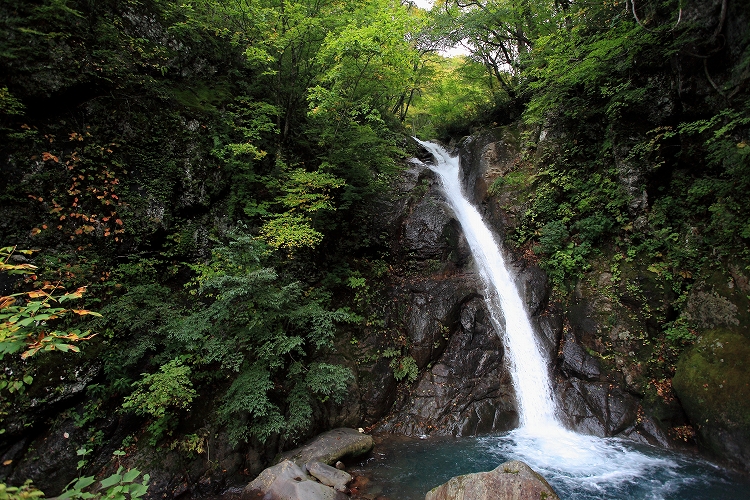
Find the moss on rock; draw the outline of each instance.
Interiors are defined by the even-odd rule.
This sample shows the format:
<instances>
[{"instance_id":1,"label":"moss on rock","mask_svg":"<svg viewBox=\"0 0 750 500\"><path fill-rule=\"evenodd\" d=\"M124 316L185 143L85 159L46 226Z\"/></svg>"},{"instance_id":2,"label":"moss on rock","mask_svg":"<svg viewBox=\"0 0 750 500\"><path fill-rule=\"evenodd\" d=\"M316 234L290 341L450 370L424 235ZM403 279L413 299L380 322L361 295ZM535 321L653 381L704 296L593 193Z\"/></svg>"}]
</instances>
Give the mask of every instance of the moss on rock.
<instances>
[{"instance_id":1,"label":"moss on rock","mask_svg":"<svg viewBox=\"0 0 750 500\"><path fill-rule=\"evenodd\" d=\"M700 436L712 451L733 461L750 471L750 344L745 336L725 329L713 329L705 332L697 343L680 357L673 383L674 389L691 421L697 428Z\"/></svg>"}]
</instances>

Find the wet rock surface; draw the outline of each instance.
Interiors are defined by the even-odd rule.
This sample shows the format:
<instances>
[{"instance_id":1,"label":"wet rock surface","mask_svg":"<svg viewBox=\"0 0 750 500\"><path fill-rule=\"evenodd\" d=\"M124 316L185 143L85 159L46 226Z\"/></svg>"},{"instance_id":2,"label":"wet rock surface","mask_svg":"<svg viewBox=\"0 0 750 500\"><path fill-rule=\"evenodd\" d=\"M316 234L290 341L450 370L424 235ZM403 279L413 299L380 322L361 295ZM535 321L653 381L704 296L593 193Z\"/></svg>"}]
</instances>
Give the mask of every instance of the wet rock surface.
<instances>
[{"instance_id":1,"label":"wet rock surface","mask_svg":"<svg viewBox=\"0 0 750 500\"><path fill-rule=\"evenodd\" d=\"M263 499L270 500L336 500L348 498L344 493L347 489L347 485L352 479L351 475L330 465L338 463L339 459L358 456L370 451L374 443L372 436L354 429L340 428L320 434L303 446L287 452L281 455L277 464L264 470L242 490L241 500Z\"/></svg>"},{"instance_id":2,"label":"wet rock surface","mask_svg":"<svg viewBox=\"0 0 750 500\"><path fill-rule=\"evenodd\" d=\"M508 430L517 425L518 420L510 378L504 359L503 345L490 321L488 312L482 298L476 296L461 305L456 331L451 336L445 351L432 366L428 368L411 392L407 403L395 417L387 421L379 430L396 432L408 435L471 435Z\"/></svg>"},{"instance_id":3,"label":"wet rock surface","mask_svg":"<svg viewBox=\"0 0 750 500\"><path fill-rule=\"evenodd\" d=\"M332 487L337 491L345 491L347 484L353 480L352 476L348 473L344 471L316 461L307 463L305 467L308 473L321 483L328 486Z\"/></svg>"},{"instance_id":4,"label":"wet rock surface","mask_svg":"<svg viewBox=\"0 0 750 500\"><path fill-rule=\"evenodd\" d=\"M339 428L322 433L302 447L284 453L280 456L280 460L289 460L301 466L311 462L321 462L325 464L335 464L339 459L349 456L357 456L368 452L372 449L374 442L372 436L363 433L355 429Z\"/></svg>"},{"instance_id":5,"label":"wet rock surface","mask_svg":"<svg viewBox=\"0 0 750 500\"><path fill-rule=\"evenodd\" d=\"M502 464L492 471L464 475L455 477L427 493L424 500L536 500L540 499L553 500L559 500L558 496L545 479L526 464L519 461L510 461Z\"/></svg>"}]
</instances>

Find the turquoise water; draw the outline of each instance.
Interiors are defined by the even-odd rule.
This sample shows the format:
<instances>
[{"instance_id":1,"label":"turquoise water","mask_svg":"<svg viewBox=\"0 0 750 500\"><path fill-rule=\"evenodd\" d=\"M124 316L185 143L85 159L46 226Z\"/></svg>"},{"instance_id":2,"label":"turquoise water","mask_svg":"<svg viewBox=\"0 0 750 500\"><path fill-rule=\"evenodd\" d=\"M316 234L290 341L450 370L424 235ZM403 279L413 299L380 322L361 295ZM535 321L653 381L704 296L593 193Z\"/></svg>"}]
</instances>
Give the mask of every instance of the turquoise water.
<instances>
[{"instance_id":1,"label":"turquoise water","mask_svg":"<svg viewBox=\"0 0 750 500\"><path fill-rule=\"evenodd\" d=\"M543 443L519 434L518 430L503 435L468 438L389 439L378 444L370 457L349 468L353 472L370 478L370 494L380 494L391 500L423 500L427 491L457 475L491 470L507 460L520 459L544 476L563 500L641 499L664 500L713 500L750 498L750 480L694 457L612 438L603 439L584 436L584 445L556 441L555 446L566 449L570 456L566 458L558 453L547 454Z\"/></svg>"}]
</instances>

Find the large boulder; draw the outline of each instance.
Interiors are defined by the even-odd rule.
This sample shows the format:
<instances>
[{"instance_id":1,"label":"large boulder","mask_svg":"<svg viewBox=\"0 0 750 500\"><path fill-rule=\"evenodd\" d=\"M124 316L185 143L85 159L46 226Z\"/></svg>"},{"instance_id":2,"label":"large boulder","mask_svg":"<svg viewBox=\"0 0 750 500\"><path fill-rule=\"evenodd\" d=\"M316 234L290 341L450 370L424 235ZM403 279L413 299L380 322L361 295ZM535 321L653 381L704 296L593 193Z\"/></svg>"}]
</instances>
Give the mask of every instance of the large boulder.
<instances>
[{"instance_id":1,"label":"large boulder","mask_svg":"<svg viewBox=\"0 0 750 500\"><path fill-rule=\"evenodd\" d=\"M348 428L337 428L319 435L302 447L283 453L279 459L284 460L289 460L302 467L311 462L321 462L329 465L344 457L361 455L370 451L374 445L373 437L357 430Z\"/></svg>"},{"instance_id":2,"label":"large boulder","mask_svg":"<svg viewBox=\"0 0 750 500\"><path fill-rule=\"evenodd\" d=\"M695 428L701 441L714 455L728 460L738 467L750 472L750 348L747 337L721 328L717 328L703 333L699 341L680 357L673 381L674 390Z\"/></svg>"},{"instance_id":3,"label":"large boulder","mask_svg":"<svg viewBox=\"0 0 750 500\"><path fill-rule=\"evenodd\" d=\"M320 434L306 445L282 454L279 463L262 471L260 475L245 487L242 494L242 500L262 499L267 500L340 500L348 498L343 492L352 478L349 474L329 466L344 457L361 455L370 451L374 443L371 436L354 429L340 428Z\"/></svg>"},{"instance_id":4,"label":"large boulder","mask_svg":"<svg viewBox=\"0 0 750 500\"><path fill-rule=\"evenodd\" d=\"M241 500L248 500L261 499L266 500L344 500L349 497L329 486L317 482L307 475L303 469L293 462L285 460L280 463L263 471L256 479L246 486L242 493Z\"/></svg>"},{"instance_id":5,"label":"large boulder","mask_svg":"<svg viewBox=\"0 0 750 500\"><path fill-rule=\"evenodd\" d=\"M425 500L537 500L541 499L552 500L559 500L558 496L544 478L524 463L519 461L510 461L502 464L492 471L464 475L455 477L427 493Z\"/></svg>"}]
</instances>

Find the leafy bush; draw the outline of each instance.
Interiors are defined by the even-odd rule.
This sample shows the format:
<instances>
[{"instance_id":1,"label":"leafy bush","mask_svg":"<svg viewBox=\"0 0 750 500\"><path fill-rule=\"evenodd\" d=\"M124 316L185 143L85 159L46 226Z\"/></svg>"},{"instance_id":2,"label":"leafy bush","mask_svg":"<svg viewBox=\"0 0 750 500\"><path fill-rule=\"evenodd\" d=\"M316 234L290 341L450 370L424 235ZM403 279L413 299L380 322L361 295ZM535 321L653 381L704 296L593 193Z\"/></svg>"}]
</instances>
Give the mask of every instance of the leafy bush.
<instances>
[{"instance_id":1,"label":"leafy bush","mask_svg":"<svg viewBox=\"0 0 750 500\"><path fill-rule=\"evenodd\" d=\"M284 282L274 269L262 265L269 256L262 242L237 229L229 235L229 244L215 248L212 260L207 264L195 265L194 296L199 300L194 311L181 318L174 318L164 327L169 340L168 350L175 353L190 353L189 360L196 371L207 374L216 369L233 380L216 411L228 426L232 442L254 438L264 441L274 434L293 436L308 425L314 396L340 401L353 374L346 368L316 361L314 356L332 348L337 323L353 322L359 318L345 309L330 310L324 307L327 297L312 290L304 290L299 282Z\"/></svg>"},{"instance_id":2,"label":"leafy bush","mask_svg":"<svg viewBox=\"0 0 750 500\"><path fill-rule=\"evenodd\" d=\"M406 380L409 383L413 383L418 378L418 365L412 356L405 356L398 358L394 358L389 365L393 370L394 378L398 381Z\"/></svg>"},{"instance_id":3,"label":"leafy bush","mask_svg":"<svg viewBox=\"0 0 750 500\"><path fill-rule=\"evenodd\" d=\"M554 254L559 249L563 247L563 243L568 239L569 233L567 228L563 221L557 220L546 223L541 229L539 241L541 251L547 254Z\"/></svg>"},{"instance_id":4,"label":"leafy bush","mask_svg":"<svg viewBox=\"0 0 750 500\"><path fill-rule=\"evenodd\" d=\"M7 354L12 354L23 351L20 358L24 359L40 351L69 351L78 352L80 349L72 343L92 338L89 332L82 333L80 329L71 329L67 331L58 330L55 326L64 316L102 316L98 313L83 309L69 309L62 304L73 299L80 299L85 291L85 286L73 292L63 292L60 285L46 282L34 290L0 297L0 360ZM33 251L25 250L18 250L14 247L0 248L0 272L11 274L32 275L37 267L29 263L16 264L9 263L14 253L30 255Z\"/></svg>"},{"instance_id":5,"label":"leafy bush","mask_svg":"<svg viewBox=\"0 0 750 500\"><path fill-rule=\"evenodd\" d=\"M415 359L409 355L401 356L401 349L389 348L383 352L383 357L392 359L389 365L393 372L394 377L398 382L405 380L409 383L413 383L418 378L419 370Z\"/></svg>"},{"instance_id":6,"label":"leafy bush","mask_svg":"<svg viewBox=\"0 0 750 500\"><path fill-rule=\"evenodd\" d=\"M152 437L151 441L154 445L168 430L170 415L168 411L174 409L187 409L197 394L190 379L191 368L182 364L179 359L175 359L160 367L159 372L152 374L144 373L141 379L133 384L135 391L130 395L126 397L122 407L127 410L133 410L136 414L148 416L155 418L149 427Z\"/></svg>"}]
</instances>

